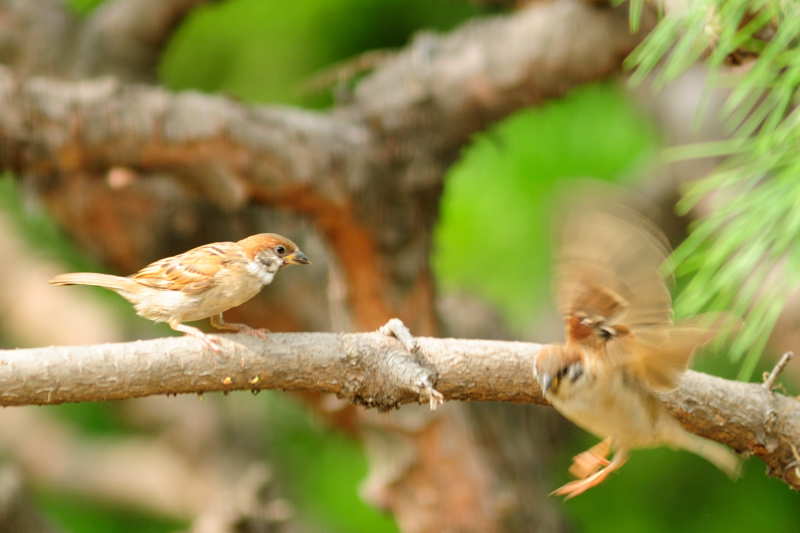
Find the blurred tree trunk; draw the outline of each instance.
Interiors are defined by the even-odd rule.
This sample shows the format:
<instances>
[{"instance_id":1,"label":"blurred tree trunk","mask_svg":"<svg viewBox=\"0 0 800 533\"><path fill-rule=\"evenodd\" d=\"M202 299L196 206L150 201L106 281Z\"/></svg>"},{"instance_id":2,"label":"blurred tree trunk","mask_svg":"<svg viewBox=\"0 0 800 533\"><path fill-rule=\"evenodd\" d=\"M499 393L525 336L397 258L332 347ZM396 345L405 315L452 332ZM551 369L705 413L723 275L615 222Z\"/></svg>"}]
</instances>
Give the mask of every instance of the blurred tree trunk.
<instances>
[{"instance_id":1,"label":"blurred tree trunk","mask_svg":"<svg viewBox=\"0 0 800 533\"><path fill-rule=\"evenodd\" d=\"M112 0L83 20L72 15L59 2L44 0L1 0L0 5L0 63L0 162L19 177L28 196L41 203L84 250L124 275L156 259L206 243L267 231L290 235L314 261L315 267L279 277L269 290L231 313L229 319L277 330L371 330L398 316L416 335L452 334L465 337L503 337L502 327L492 321L464 327L455 311L440 322L429 258L444 174L471 136L518 109L563 96L576 86L611 76L642 37L629 34L627 10L573 0L538 3L506 15L479 19L446 35L420 34L404 49L388 57L327 113L242 104L226 98L189 92L178 94L134 83L154 83L162 48L183 18L204 0ZM448 405L435 416L408 407L387 417L308 396L309 405L364 441L372 468L362 492L371 502L393 513L404 532L491 531L563 531L566 525L546 498L541 481L553 446L545 429L553 425L552 411L513 405Z\"/></svg>"}]
</instances>

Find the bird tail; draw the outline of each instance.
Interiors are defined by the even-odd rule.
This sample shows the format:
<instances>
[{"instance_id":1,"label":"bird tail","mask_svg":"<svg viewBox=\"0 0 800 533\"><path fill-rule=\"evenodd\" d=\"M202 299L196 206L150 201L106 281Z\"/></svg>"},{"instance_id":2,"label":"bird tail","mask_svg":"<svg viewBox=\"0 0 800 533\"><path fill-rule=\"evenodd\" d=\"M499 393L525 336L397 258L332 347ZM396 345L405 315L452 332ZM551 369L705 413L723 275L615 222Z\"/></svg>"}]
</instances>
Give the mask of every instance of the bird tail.
<instances>
[{"instance_id":1,"label":"bird tail","mask_svg":"<svg viewBox=\"0 0 800 533\"><path fill-rule=\"evenodd\" d=\"M721 444L684 431L680 443L676 443L681 447L709 461L726 474L735 481L740 476L742 464L740 459L732 450Z\"/></svg>"},{"instance_id":2,"label":"bird tail","mask_svg":"<svg viewBox=\"0 0 800 533\"><path fill-rule=\"evenodd\" d=\"M48 281L48 283L61 286L72 285L85 285L98 286L116 291L128 292L135 282L127 278L118 276L96 273L69 273L58 275Z\"/></svg>"}]
</instances>

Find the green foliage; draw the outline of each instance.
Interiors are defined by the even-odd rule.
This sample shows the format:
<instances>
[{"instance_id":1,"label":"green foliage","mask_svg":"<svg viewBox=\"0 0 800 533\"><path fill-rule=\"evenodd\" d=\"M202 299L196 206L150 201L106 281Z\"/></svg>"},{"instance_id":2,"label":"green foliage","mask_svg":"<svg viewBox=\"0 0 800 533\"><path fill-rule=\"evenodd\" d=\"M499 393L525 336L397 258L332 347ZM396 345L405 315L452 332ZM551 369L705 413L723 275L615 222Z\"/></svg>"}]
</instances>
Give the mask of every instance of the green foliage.
<instances>
[{"instance_id":1,"label":"green foliage","mask_svg":"<svg viewBox=\"0 0 800 533\"><path fill-rule=\"evenodd\" d=\"M731 531L765 531L787 533L796 531L798 518L797 497L782 481L765 476L763 464L754 460L747 462L743 471L743 479L735 484L708 462L687 452L660 448L635 451L620 472L586 494L564 503L565 511L577 525L576 530L586 533L608 533L624 531L639 531L651 533ZM552 482L553 488L569 480L566 472L572 457L565 454L555 472L562 472L561 476ZM596 443L597 439L586 434L569 452L576 453Z\"/></svg>"},{"instance_id":2,"label":"green foliage","mask_svg":"<svg viewBox=\"0 0 800 533\"><path fill-rule=\"evenodd\" d=\"M366 477L367 467L362 448L353 440L336 431L321 427L305 407L298 404L283 393L264 393L265 400L264 404L270 417L269 423L265 425L265 438L270 448L276 470L281 474L279 478L287 481L286 489L293 503L297 507L295 516L304 517L301 522L321 522L327 525L329 530L344 533L394 533L398 529L391 517L380 513L357 497L358 487ZM319 530L320 523L310 524L308 530Z\"/></svg>"},{"instance_id":3,"label":"green foliage","mask_svg":"<svg viewBox=\"0 0 800 533\"><path fill-rule=\"evenodd\" d=\"M262 0L230 0L194 11L172 40L163 58L160 71L161 79L167 87L176 90L193 88L209 92L225 92L248 101L292 104L319 107L330 104L330 97L303 95L300 86L323 68L370 50L396 48L404 45L415 32L422 29L445 30L477 13L477 8L465 2L427 2L423 0L306 0L299 2L266 2Z\"/></svg>"},{"instance_id":4,"label":"green foliage","mask_svg":"<svg viewBox=\"0 0 800 533\"><path fill-rule=\"evenodd\" d=\"M50 491L45 489L35 490L36 503L47 515L49 520L65 531L82 532L98 532L173 533L180 530L184 530L190 525L178 521L112 505L98 505L96 501L83 498L72 493Z\"/></svg>"},{"instance_id":5,"label":"green foliage","mask_svg":"<svg viewBox=\"0 0 800 533\"><path fill-rule=\"evenodd\" d=\"M612 84L583 87L561 101L553 101L540 108L523 110L477 137L446 177L433 262L436 275L446 290L466 289L487 298L505 311L511 322L521 326L542 310L541 302L549 296L549 219L554 187L560 179L571 177L591 177L618 181L654 155L658 140L655 131Z\"/></svg>"},{"instance_id":6,"label":"green foliage","mask_svg":"<svg viewBox=\"0 0 800 533\"><path fill-rule=\"evenodd\" d=\"M68 0L66 3L75 11L80 14L86 14L90 12L96 8L107 0Z\"/></svg>"},{"instance_id":7,"label":"green foliage","mask_svg":"<svg viewBox=\"0 0 800 533\"><path fill-rule=\"evenodd\" d=\"M124 402L97 402L95 403L70 403L47 407L53 414L65 421L84 435L101 437L111 435L130 435L134 431L122 419L120 413L123 408Z\"/></svg>"},{"instance_id":8,"label":"green foliage","mask_svg":"<svg viewBox=\"0 0 800 533\"><path fill-rule=\"evenodd\" d=\"M795 109L800 78L800 6L795 2L768 0L708 0L700 2L687 2L668 13L629 60L629 66L637 67L632 79L639 82L664 59L665 63L657 78L657 86L673 80L711 46L708 62L713 69L712 80L733 86L721 113L732 136L731 141L674 149L669 154L677 158L729 155L728 159L711 175L688 188L679 209L685 212L713 192L716 201L712 213L693 227L691 235L674 255L678 275L694 276L676 302L676 311L682 315L727 308L748 319L729 352L734 361L746 355L738 377L749 379L789 294L800 285L800 253L796 244L800 238L800 158L800 115ZM735 78L720 80L719 69L733 53L758 53L758 57L746 72ZM777 29L767 42L759 38L770 23Z\"/></svg>"},{"instance_id":9,"label":"green foliage","mask_svg":"<svg viewBox=\"0 0 800 533\"><path fill-rule=\"evenodd\" d=\"M85 256L77 252L64 236L62 231L40 206L32 201L27 203L19 184L10 173L0 174L0 211L7 213L15 223L15 229L21 232L27 242L31 243L31 248L42 250L47 250L47 253L69 263L85 269L97 268L97 265L88 260Z\"/></svg>"}]
</instances>

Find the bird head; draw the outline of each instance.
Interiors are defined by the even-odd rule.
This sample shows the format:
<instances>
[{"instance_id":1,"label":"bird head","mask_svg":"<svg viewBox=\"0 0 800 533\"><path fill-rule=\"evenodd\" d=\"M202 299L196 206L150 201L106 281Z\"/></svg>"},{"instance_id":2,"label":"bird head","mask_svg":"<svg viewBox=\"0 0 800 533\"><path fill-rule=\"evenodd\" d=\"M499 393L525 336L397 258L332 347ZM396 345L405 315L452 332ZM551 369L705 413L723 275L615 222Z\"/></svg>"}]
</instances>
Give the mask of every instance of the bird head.
<instances>
[{"instance_id":1,"label":"bird head","mask_svg":"<svg viewBox=\"0 0 800 533\"><path fill-rule=\"evenodd\" d=\"M282 236L275 234L265 233L251 236L237 242L253 260L258 262L270 273L274 273L287 265L295 265L310 264L310 261L294 242Z\"/></svg>"},{"instance_id":2,"label":"bird head","mask_svg":"<svg viewBox=\"0 0 800 533\"><path fill-rule=\"evenodd\" d=\"M534 376L539 384L543 394L546 398L566 396L573 387L578 386L585 378L585 359L579 349L569 349L562 345L548 345L542 349L536 359L534 366Z\"/></svg>"}]
</instances>

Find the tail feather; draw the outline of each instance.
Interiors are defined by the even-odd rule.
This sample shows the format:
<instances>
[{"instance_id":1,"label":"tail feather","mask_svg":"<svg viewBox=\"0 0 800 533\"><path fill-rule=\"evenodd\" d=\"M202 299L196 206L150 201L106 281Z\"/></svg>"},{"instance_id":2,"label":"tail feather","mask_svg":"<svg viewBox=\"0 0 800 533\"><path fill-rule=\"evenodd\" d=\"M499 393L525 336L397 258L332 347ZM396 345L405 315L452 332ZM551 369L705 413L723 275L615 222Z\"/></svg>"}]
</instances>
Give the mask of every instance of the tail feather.
<instances>
[{"instance_id":1,"label":"tail feather","mask_svg":"<svg viewBox=\"0 0 800 533\"><path fill-rule=\"evenodd\" d=\"M684 433L685 437L679 446L709 461L735 481L741 473L742 462L738 456L731 450L722 444L685 432Z\"/></svg>"},{"instance_id":2,"label":"tail feather","mask_svg":"<svg viewBox=\"0 0 800 533\"><path fill-rule=\"evenodd\" d=\"M85 285L98 286L117 291L127 291L136 283L128 278L118 276L96 273L69 273L58 275L48 281L48 283L61 286L72 285Z\"/></svg>"}]
</instances>

